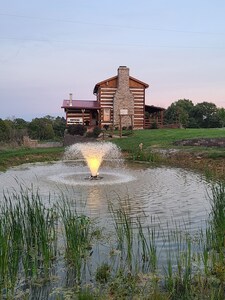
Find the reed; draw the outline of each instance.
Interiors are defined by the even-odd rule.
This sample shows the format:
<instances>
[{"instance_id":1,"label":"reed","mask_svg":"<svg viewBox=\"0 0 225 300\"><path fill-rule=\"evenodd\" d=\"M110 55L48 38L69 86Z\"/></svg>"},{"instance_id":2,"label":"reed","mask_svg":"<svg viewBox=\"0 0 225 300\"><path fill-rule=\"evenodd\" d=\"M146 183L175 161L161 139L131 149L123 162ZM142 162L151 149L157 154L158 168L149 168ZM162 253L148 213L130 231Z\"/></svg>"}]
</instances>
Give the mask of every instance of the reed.
<instances>
[{"instance_id":1,"label":"reed","mask_svg":"<svg viewBox=\"0 0 225 300\"><path fill-rule=\"evenodd\" d=\"M49 277L49 271L52 265L52 260L56 257L57 247L56 238L57 240L57 220L55 208L48 208L43 205L38 190L35 192L32 188L28 190L21 189L20 194L14 194L14 200L16 203L15 208L17 209L18 217L21 221L22 232L23 236L23 250L24 254L22 258L24 270L27 278L39 276L42 269L41 276L44 271L45 277Z\"/></svg>"},{"instance_id":2,"label":"reed","mask_svg":"<svg viewBox=\"0 0 225 300\"><path fill-rule=\"evenodd\" d=\"M131 153L132 160L142 161L154 163L158 163L163 159L160 156L160 154L156 152L154 152L149 148L143 150L137 149L132 150Z\"/></svg>"},{"instance_id":3,"label":"reed","mask_svg":"<svg viewBox=\"0 0 225 300\"><path fill-rule=\"evenodd\" d=\"M148 272L146 271L154 272L157 270L158 262L156 240L159 236L159 232L156 232L155 221L153 217L150 218L150 224L152 225L147 225L144 229L141 222L141 220L138 216L137 219L138 237L138 250L140 251L139 256L142 260L142 271Z\"/></svg>"},{"instance_id":4,"label":"reed","mask_svg":"<svg viewBox=\"0 0 225 300\"><path fill-rule=\"evenodd\" d=\"M1 207L0 226L0 295L7 299L12 296L13 296L13 292L17 283L20 259L22 252L22 232L21 228L20 223L14 211L8 211L6 207Z\"/></svg>"},{"instance_id":5,"label":"reed","mask_svg":"<svg viewBox=\"0 0 225 300\"><path fill-rule=\"evenodd\" d=\"M5 293L7 297L13 297L15 287L21 277L24 273L27 279L32 280L38 278L49 278L53 260L56 257L57 247L56 239L57 235L57 226L55 208L44 208L38 192L34 193L33 189L25 189L21 186L21 193L4 194L4 202L0 210L0 284L1 292Z\"/></svg>"},{"instance_id":6,"label":"reed","mask_svg":"<svg viewBox=\"0 0 225 300\"><path fill-rule=\"evenodd\" d=\"M63 194L59 205L50 206L51 198L50 194L45 206L39 192L22 187L20 193L5 193L3 202L0 208L0 299L16 299L18 289L20 289L21 278L25 278L30 288L35 280L42 279L39 290L44 296L44 284L48 279L51 283L51 274L54 265L58 265L56 259L63 260L63 266L67 267L68 281L73 291L71 298L74 294L79 299L91 298L91 294L100 299L110 298L115 299L207 299L223 300L225 297L224 228L225 186L221 183L212 186L212 195L210 199L212 208L206 228L202 228L197 236L192 236L185 224L167 224L167 227L161 227L158 220L153 217L149 218L150 222L146 226L141 218L132 216L129 199L118 199L118 203L109 203L109 210L111 214L114 227L112 240L103 240L104 249L108 249L108 255L99 253L99 261L95 262L97 249L94 244L97 231L91 219L83 213L79 213L71 205L70 201ZM64 236L63 248L58 249L58 235ZM116 244L114 253L115 259L110 256L110 243ZM91 284L86 290L85 285L88 277ZM84 270L88 272L87 278L82 277ZM60 299L64 299L62 294L56 295Z\"/></svg>"},{"instance_id":7,"label":"reed","mask_svg":"<svg viewBox=\"0 0 225 300\"><path fill-rule=\"evenodd\" d=\"M64 201L63 204L59 206L61 217L62 222L65 235L65 257L69 265L75 267L75 272L76 280L79 281L81 280L81 270L87 256L89 256L91 252L92 248L91 243L93 235L91 222L90 218L82 214L77 214L76 210L72 210L68 203Z\"/></svg>"},{"instance_id":8,"label":"reed","mask_svg":"<svg viewBox=\"0 0 225 300\"><path fill-rule=\"evenodd\" d=\"M212 242L213 244L212 246L219 251L222 247L224 250L225 246L225 183L221 182L212 186L212 195L210 203L211 203L211 218L210 222L213 238Z\"/></svg>"},{"instance_id":9,"label":"reed","mask_svg":"<svg viewBox=\"0 0 225 300\"><path fill-rule=\"evenodd\" d=\"M133 229L134 221L130 213L130 211L131 207L129 202L129 198L122 203L121 201L118 202L119 206L116 210L114 206L112 203L109 203L109 210L111 214L114 221L114 227L116 232L117 242L117 247L121 252L121 254L123 258L128 265L129 270L132 271L134 260L133 246L134 244L134 234Z\"/></svg>"}]
</instances>

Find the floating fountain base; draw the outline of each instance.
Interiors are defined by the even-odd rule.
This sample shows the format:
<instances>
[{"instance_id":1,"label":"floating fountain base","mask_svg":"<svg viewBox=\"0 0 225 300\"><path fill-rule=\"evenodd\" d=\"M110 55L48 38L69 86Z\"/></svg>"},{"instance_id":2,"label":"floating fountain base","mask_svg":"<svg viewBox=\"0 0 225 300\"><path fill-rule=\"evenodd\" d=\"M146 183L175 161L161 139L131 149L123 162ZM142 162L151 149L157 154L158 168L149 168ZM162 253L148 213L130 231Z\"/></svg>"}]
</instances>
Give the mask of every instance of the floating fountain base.
<instances>
[{"instance_id":1,"label":"floating fountain base","mask_svg":"<svg viewBox=\"0 0 225 300\"><path fill-rule=\"evenodd\" d=\"M99 180L103 179L103 177L98 175L94 176L91 175L91 176L85 178L85 180Z\"/></svg>"}]
</instances>

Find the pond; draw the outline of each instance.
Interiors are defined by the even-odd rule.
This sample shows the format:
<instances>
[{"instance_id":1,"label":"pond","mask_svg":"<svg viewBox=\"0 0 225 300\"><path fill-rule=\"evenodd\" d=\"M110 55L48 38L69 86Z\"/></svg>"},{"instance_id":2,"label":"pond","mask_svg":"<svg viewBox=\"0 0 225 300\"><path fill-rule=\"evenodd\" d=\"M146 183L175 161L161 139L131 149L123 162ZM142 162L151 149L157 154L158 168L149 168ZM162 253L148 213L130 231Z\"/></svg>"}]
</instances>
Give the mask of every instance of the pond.
<instances>
[{"instance_id":1,"label":"pond","mask_svg":"<svg viewBox=\"0 0 225 300\"><path fill-rule=\"evenodd\" d=\"M166 231L176 230L178 228L186 233L193 235L205 226L205 222L208 217L210 209L209 197L211 190L206 180L196 173L177 168L158 167L152 168L149 164L128 162L122 164L120 159L116 165L109 160L103 163L100 170L100 178L96 180L89 180L89 171L82 159L77 161L62 161L51 163L26 164L12 168L4 173L0 173L0 202L4 203L4 195L20 193L22 187L32 188L33 191L37 190L43 203L48 207L52 207L57 203L62 202L62 196L67 199L70 207L78 212L95 219L99 227L104 229L106 235L111 236L113 240L114 219L109 208L109 203L116 209L122 205L124 212L132 219L138 218L144 228L151 228L156 227L165 234L157 236L155 241L161 250L155 250L160 256L160 265L165 264L168 257L166 253L162 253L168 246L162 251ZM58 287L70 287L74 285L74 273L67 267L62 257L57 260L54 273L59 280L43 285L33 285L26 287L23 281L18 288L19 292L29 290L30 299L56 299L54 295L50 296L53 290ZM94 270L103 262L107 261L113 242L112 240L108 245L98 245L98 249L93 247L91 254L93 259L92 266ZM85 268L85 282L93 282L89 268ZM176 245L172 241L169 246L175 249ZM138 242L134 241L135 247L139 246Z\"/></svg>"},{"instance_id":2,"label":"pond","mask_svg":"<svg viewBox=\"0 0 225 300\"><path fill-rule=\"evenodd\" d=\"M67 161L63 162L27 164L9 169L6 173L0 173L0 190L6 192L15 191L19 192L21 184L27 187L32 187L39 190L40 195L48 202L49 192L52 196L51 199L52 203L59 201L61 192L66 194L72 206L74 205L78 211L84 212L90 216L100 218L102 224L108 224L109 215L108 206L109 201L116 204L119 201L123 202L129 200L129 214L136 216L144 216L145 222L149 222L147 216L155 216L165 225L172 220L175 221L181 221L188 220L190 225L193 230L201 227L209 212L209 208L208 193L210 193L210 189L207 181L197 174L183 169L162 167L152 168L148 164L132 163L128 163L115 167L108 167L106 161L101 168L101 175L103 178L99 180L87 180L89 173L88 169L82 161L78 162Z\"/></svg>"}]
</instances>

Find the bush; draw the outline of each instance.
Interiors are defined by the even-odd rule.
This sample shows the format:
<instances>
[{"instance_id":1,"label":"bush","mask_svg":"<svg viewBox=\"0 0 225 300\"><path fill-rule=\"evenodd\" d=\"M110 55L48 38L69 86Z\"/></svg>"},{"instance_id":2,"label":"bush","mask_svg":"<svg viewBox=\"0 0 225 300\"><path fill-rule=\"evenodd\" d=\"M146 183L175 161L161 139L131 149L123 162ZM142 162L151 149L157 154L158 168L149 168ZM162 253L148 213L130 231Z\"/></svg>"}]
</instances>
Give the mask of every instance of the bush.
<instances>
[{"instance_id":1,"label":"bush","mask_svg":"<svg viewBox=\"0 0 225 300\"><path fill-rule=\"evenodd\" d=\"M93 130L86 133L86 137L92 137L97 138L101 132L101 130L97 125Z\"/></svg>"},{"instance_id":2,"label":"bush","mask_svg":"<svg viewBox=\"0 0 225 300\"><path fill-rule=\"evenodd\" d=\"M10 140L10 129L8 125L7 127L7 123L4 120L0 119L0 141L1 141L5 142Z\"/></svg>"},{"instance_id":3,"label":"bush","mask_svg":"<svg viewBox=\"0 0 225 300\"><path fill-rule=\"evenodd\" d=\"M94 137L98 137L101 132L101 129L97 126L95 127L94 127L93 131L93 135Z\"/></svg>"},{"instance_id":4,"label":"bush","mask_svg":"<svg viewBox=\"0 0 225 300\"><path fill-rule=\"evenodd\" d=\"M158 126L156 122L153 122L151 126L151 129L158 129Z\"/></svg>"},{"instance_id":5,"label":"bush","mask_svg":"<svg viewBox=\"0 0 225 300\"><path fill-rule=\"evenodd\" d=\"M106 130L110 129L109 128L109 125L105 125L102 127Z\"/></svg>"},{"instance_id":6,"label":"bush","mask_svg":"<svg viewBox=\"0 0 225 300\"><path fill-rule=\"evenodd\" d=\"M80 124L75 124L77 125L70 125L68 128L68 133L72 135L79 135L83 136L87 130L88 129L84 126Z\"/></svg>"}]
</instances>

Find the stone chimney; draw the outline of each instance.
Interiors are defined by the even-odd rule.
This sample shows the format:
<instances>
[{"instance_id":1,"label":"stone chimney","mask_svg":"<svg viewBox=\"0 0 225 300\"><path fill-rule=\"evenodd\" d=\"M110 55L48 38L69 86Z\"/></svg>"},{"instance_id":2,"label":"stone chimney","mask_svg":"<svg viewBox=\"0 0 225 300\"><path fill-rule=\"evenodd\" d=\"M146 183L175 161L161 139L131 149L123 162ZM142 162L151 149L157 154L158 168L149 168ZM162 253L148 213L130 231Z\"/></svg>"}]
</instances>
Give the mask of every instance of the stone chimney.
<instances>
[{"instance_id":1,"label":"stone chimney","mask_svg":"<svg viewBox=\"0 0 225 300\"><path fill-rule=\"evenodd\" d=\"M72 106L72 93L69 94L69 100L70 98L69 102L69 106Z\"/></svg>"},{"instance_id":2,"label":"stone chimney","mask_svg":"<svg viewBox=\"0 0 225 300\"><path fill-rule=\"evenodd\" d=\"M121 66L118 68L117 89L117 90L114 96L114 124L115 126L119 126L121 109L123 111L127 111L128 115L133 115L134 113L134 97L131 91L130 92L129 81L129 70L130 69L125 66ZM132 125L131 122L131 117L129 116L124 116L121 118L122 122L122 126L128 126Z\"/></svg>"},{"instance_id":3,"label":"stone chimney","mask_svg":"<svg viewBox=\"0 0 225 300\"><path fill-rule=\"evenodd\" d=\"M129 68L128 68L125 66L120 66L118 69L118 90L125 90L129 89Z\"/></svg>"}]
</instances>

